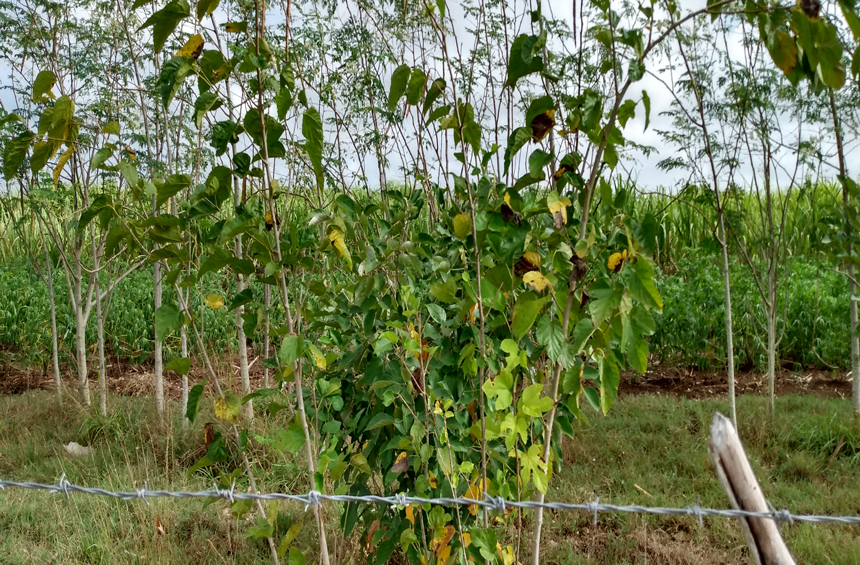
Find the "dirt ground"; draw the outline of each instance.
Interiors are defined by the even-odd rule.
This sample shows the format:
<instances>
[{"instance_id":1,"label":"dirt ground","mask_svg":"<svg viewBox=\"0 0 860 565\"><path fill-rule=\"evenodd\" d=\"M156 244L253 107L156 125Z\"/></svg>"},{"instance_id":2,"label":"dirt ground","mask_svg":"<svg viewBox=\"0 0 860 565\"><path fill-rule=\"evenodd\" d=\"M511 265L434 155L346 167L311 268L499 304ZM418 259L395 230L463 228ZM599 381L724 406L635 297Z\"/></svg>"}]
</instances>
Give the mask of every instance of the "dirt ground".
<instances>
[{"instance_id":1,"label":"dirt ground","mask_svg":"<svg viewBox=\"0 0 860 565\"><path fill-rule=\"evenodd\" d=\"M650 368L647 374L623 373L619 395L660 394L693 399L700 399L726 396L728 388L727 374L723 372L711 372L679 367L657 367ZM793 371L782 369L776 375L775 392L778 396L810 394L828 398L851 398L852 376L843 371L825 371L817 370ZM33 389L53 390L54 386L53 377L49 368L44 372L36 368L20 368L12 352L0 350L0 394L16 394ZM151 366L130 365L111 360L108 364L108 387L111 392L123 395L135 395L150 394L153 388L154 374ZM742 371L735 374L736 394L767 394L767 376L761 371ZM238 358L221 359L215 368L225 383L238 389ZM261 354L250 349L249 357L252 388L261 387L265 378ZM173 372L165 372L165 395L170 398L179 398L181 394L181 378ZM195 363L188 378L192 385L207 379L207 374L203 368ZM64 367L64 386L74 389L78 385L74 367ZM91 389L95 390L98 386L96 371L90 368Z\"/></svg>"}]
</instances>

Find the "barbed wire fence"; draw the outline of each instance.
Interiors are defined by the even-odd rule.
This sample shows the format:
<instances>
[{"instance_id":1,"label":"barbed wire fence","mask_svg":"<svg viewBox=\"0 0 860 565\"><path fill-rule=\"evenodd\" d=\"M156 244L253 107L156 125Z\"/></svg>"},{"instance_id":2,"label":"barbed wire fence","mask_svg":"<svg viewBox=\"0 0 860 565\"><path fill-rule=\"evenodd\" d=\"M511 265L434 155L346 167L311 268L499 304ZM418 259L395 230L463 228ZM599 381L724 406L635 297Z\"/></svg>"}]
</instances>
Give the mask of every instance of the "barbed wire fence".
<instances>
[{"instance_id":1,"label":"barbed wire fence","mask_svg":"<svg viewBox=\"0 0 860 565\"><path fill-rule=\"evenodd\" d=\"M786 509L767 512L756 512L732 509L716 509L701 507L698 501L695 505L684 507L656 507L636 505L620 505L600 503L599 498L590 502L580 503L520 501L488 496L481 499L458 497L425 498L400 494L392 496L323 494L317 491L311 491L306 494L266 493L248 493L235 490L235 483L226 489L214 485L212 489L195 491L149 490L147 486L133 491L116 491L73 484L67 480L64 473L56 484L0 480L0 490L11 488L46 491L56 494L63 494L70 499L72 493L109 497L126 501L142 501L149 505L148 499L159 498L183 499L188 498L222 499L232 503L237 500L270 501L291 501L304 504L306 508L328 502L382 504L397 508L410 505L455 506L478 506L505 513L507 508L535 509L540 508L559 511L580 511L592 514L596 525L599 513L609 512L694 517L701 523L704 517L749 518L769 519L783 523L827 523L851 525L860 525L860 516L840 516L805 514L795 514Z\"/></svg>"}]
</instances>

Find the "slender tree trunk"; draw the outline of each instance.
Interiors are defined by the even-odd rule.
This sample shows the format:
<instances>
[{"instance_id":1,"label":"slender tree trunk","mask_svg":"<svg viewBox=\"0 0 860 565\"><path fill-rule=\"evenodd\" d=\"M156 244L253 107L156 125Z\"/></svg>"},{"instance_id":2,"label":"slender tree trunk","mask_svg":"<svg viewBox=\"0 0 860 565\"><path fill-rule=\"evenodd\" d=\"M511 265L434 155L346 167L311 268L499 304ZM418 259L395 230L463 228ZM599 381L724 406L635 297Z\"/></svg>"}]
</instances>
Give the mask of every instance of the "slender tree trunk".
<instances>
[{"instance_id":1,"label":"slender tree trunk","mask_svg":"<svg viewBox=\"0 0 860 565\"><path fill-rule=\"evenodd\" d=\"M857 333L858 325L858 312L857 301L852 298L850 301L851 349L852 383L852 402L855 419L860 420L860 340ZM849 264L848 271L850 278L850 296L856 296L857 288L855 280L855 267Z\"/></svg>"},{"instance_id":2,"label":"slender tree trunk","mask_svg":"<svg viewBox=\"0 0 860 565\"><path fill-rule=\"evenodd\" d=\"M62 378L59 365L58 356L58 342L55 298L53 282L53 274L51 262L46 243L44 230L42 225L41 216L36 214L42 239L42 245L45 258L46 268L46 279L48 290L51 321L52 360L58 405L62 405Z\"/></svg>"},{"instance_id":3,"label":"slender tree trunk","mask_svg":"<svg viewBox=\"0 0 860 565\"><path fill-rule=\"evenodd\" d=\"M97 339L99 371L99 411L102 416L107 416L106 395L107 397L106 376L106 364L104 348L104 325L99 275L99 268L100 264L98 255L94 229L91 224L90 234L91 238L93 256L94 282L94 291L96 303Z\"/></svg>"},{"instance_id":4,"label":"slender tree trunk","mask_svg":"<svg viewBox=\"0 0 860 565\"><path fill-rule=\"evenodd\" d=\"M768 391L768 410L770 418L773 418L775 411L775 399L774 390L775 386L776 344L776 290L773 278L769 273L768 280L768 298L769 304L766 304L767 328L767 353Z\"/></svg>"},{"instance_id":5,"label":"slender tree trunk","mask_svg":"<svg viewBox=\"0 0 860 565\"><path fill-rule=\"evenodd\" d=\"M81 285L81 260L80 241L79 238L75 254L74 279L74 310L76 330L76 353L78 368L79 394L84 405L88 407L91 405L91 401L88 380L87 354L86 347L86 319L84 313L83 301Z\"/></svg>"},{"instance_id":6,"label":"slender tree trunk","mask_svg":"<svg viewBox=\"0 0 860 565\"><path fill-rule=\"evenodd\" d=\"M154 333L155 337L154 348L155 397L156 409L159 419L163 421L165 404L164 399L163 364L163 359L162 336L158 335L157 325L154 325ZM162 262L157 260L154 264L154 269L153 273L154 279L154 313L162 306L162 295L163 291L162 274ZM152 196L152 210L153 216L157 215L156 195Z\"/></svg>"},{"instance_id":7,"label":"slender tree trunk","mask_svg":"<svg viewBox=\"0 0 860 565\"><path fill-rule=\"evenodd\" d=\"M189 383L188 374L186 373L181 376L181 388L182 386L181 399L182 427L183 431L187 431L190 423L186 416L187 410L189 391ZM188 358L188 339L186 327L184 324L180 330L181 342L181 354L182 358Z\"/></svg>"},{"instance_id":8,"label":"slender tree trunk","mask_svg":"<svg viewBox=\"0 0 860 565\"><path fill-rule=\"evenodd\" d=\"M860 338L857 333L858 319L857 301L853 298L856 294L857 289L854 265L848 264L849 282L849 293L851 356L852 378L852 404L855 418L860 423ZM838 117L833 91L829 90L830 105L836 142L840 176L846 179L847 173L841 126ZM842 194L844 212L848 212L849 196L845 184L846 180L843 181ZM852 232L850 221L846 220L845 227L845 234L850 246Z\"/></svg>"},{"instance_id":9,"label":"slender tree trunk","mask_svg":"<svg viewBox=\"0 0 860 565\"><path fill-rule=\"evenodd\" d=\"M737 430L737 419L735 385L732 308L730 282L728 247L725 225L722 210L718 210L718 222L721 246L723 285L725 309L726 343L728 394L731 420Z\"/></svg>"},{"instance_id":10,"label":"slender tree trunk","mask_svg":"<svg viewBox=\"0 0 860 565\"><path fill-rule=\"evenodd\" d=\"M247 340L243 326L244 305L236 308L236 317L238 348L240 372L241 381L243 396L251 393L250 384L248 360L247 345ZM246 417L251 425L254 419L253 401L248 401L245 406ZM242 245L241 236L236 237L236 258L242 258ZM245 288L244 276L240 274L237 281L237 293L242 292Z\"/></svg>"},{"instance_id":11,"label":"slender tree trunk","mask_svg":"<svg viewBox=\"0 0 860 565\"><path fill-rule=\"evenodd\" d=\"M267 315L265 323L264 350L264 359L268 359L271 353L270 351L271 339L269 335L270 327L270 321ZM264 304L265 310L268 314L271 301L271 294L270 287L267 283L264 287ZM267 365L264 369L264 379L263 388L270 388L269 371Z\"/></svg>"}]
</instances>

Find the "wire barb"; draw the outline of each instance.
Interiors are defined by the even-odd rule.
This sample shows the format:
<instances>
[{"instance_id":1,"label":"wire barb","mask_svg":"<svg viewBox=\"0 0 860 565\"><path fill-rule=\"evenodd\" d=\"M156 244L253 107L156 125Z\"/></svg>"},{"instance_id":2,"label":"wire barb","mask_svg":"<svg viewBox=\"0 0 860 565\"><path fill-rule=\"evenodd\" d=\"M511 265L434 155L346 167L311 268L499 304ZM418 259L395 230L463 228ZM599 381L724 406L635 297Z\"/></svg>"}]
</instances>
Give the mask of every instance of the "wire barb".
<instances>
[{"instance_id":1,"label":"wire barb","mask_svg":"<svg viewBox=\"0 0 860 565\"><path fill-rule=\"evenodd\" d=\"M143 500L146 505L148 506L150 505L149 501L145 499L147 492L147 484L145 481L144 484L143 488L139 489L136 491L137 497L138 499Z\"/></svg>"},{"instance_id":2,"label":"wire barb","mask_svg":"<svg viewBox=\"0 0 860 565\"><path fill-rule=\"evenodd\" d=\"M320 492L315 490L311 490L307 496L307 503L305 507L306 512L310 506L321 506L321 498L322 496Z\"/></svg>"}]
</instances>

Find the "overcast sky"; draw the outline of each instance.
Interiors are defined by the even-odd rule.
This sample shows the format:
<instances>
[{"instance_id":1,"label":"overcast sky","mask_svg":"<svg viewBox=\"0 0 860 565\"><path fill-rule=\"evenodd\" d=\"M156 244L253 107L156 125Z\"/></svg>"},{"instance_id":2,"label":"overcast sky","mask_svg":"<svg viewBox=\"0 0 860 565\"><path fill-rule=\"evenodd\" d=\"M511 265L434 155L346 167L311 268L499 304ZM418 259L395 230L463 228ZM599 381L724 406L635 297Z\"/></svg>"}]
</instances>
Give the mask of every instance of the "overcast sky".
<instances>
[{"instance_id":1,"label":"overcast sky","mask_svg":"<svg viewBox=\"0 0 860 565\"><path fill-rule=\"evenodd\" d=\"M651 156L636 154L637 163L626 163L640 187L646 188L671 187L687 177L687 173L681 172L671 173L660 170L657 165L662 160L677 153L677 147L666 145L658 131L671 129L670 119L660 114L669 109L672 97L660 80L670 82L668 74L657 71L667 62L652 58L647 66L649 71L657 72L657 78L647 75L631 89L630 96L638 101L643 88L649 92L651 100L650 127L645 131L644 116L640 105L635 119L628 123L624 131L625 136L632 141L656 148ZM470 23L459 8L451 0L452 19L457 37L462 39L462 51L467 52L471 47L472 40L467 30ZM544 0L544 11L552 18L563 20L570 25L573 17L573 3L569 0ZM735 58L741 58L740 34L729 34L729 49ZM389 180L402 179L397 156L392 154L390 169L386 172ZM375 159L365 160L365 171L372 186L378 178ZM15 102L8 90L0 90L0 100L8 111L15 108ZM848 163L860 163L860 153L857 143L852 142L849 146ZM706 0L683 0L683 10L695 10L704 7ZM794 157L786 152L781 159L781 165L790 171L794 166ZM9 68L0 65L0 84L9 84ZM510 8L524 14L528 4L521 1L509 3ZM740 169L741 184L748 184L751 171L748 166ZM282 15L274 9L267 20L272 25L282 20ZM798 126L787 118L782 126L788 133ZM822 148L824 153L832 152L830 141L825 141ZM347 165L354 171L358 171L358 164L354 160ZM217 14L222 21L226 20L225 14ZM858 172L856 165L851 171L854 175ZM499 67L499 73L504 73L506 69ZM528 22L524 19L521 25L528 26ZM824 170L825 175L830 176L830 171ZM334 141L333 136L329 136L329 141Z\"/></svg>"}]
</instances>

